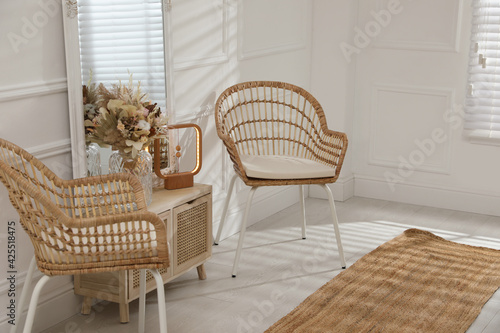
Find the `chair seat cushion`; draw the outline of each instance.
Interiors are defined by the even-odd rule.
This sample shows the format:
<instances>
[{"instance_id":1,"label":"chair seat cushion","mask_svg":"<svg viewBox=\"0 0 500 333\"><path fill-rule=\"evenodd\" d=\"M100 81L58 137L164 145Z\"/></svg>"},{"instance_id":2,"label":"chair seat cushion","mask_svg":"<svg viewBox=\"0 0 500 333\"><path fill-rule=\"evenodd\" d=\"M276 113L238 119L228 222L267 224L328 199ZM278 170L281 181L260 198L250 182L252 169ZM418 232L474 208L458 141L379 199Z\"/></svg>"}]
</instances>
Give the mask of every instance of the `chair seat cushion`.
<instances>
[{"instance_id":1,"label":"chair seat cushion","mask_svg":"<svg viewBox=\"0 0 500 333\"><path fill-rule=\"evenodd\" d=\"M334 177L335 173L333 168L315 161L308 159L290 156L280 155L239 155L247 176L252 178L271 179L298 179L321 178L325 178Z\"/></svg>"}]
</instances>

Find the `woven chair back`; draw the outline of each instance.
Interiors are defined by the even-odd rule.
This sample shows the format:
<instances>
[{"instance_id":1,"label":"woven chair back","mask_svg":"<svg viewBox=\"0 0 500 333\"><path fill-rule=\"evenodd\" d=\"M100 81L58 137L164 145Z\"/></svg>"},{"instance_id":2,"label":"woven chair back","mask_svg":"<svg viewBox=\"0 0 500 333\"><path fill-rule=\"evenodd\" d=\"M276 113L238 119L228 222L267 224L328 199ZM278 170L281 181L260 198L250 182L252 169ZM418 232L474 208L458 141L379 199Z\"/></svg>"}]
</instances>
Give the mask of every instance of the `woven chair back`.
<instances>
[{"instance_id":1,"label":"woven chair back","mask_svg":"<svg viewBox=\"0 0 500 333\"><path fill-rule=\"evenodd\" d=\"M302 88L290 84L279 82L260 81L242 83L229 88L222 94L217 103L217 127L220 132L227 134L232 138L240 154L255 155L285 155L306 158L314 158L315 153L312 148L311 143L321 141L321 124L324 120L324 115L321 106L315 98Z\"/></svg>"}]
</instances>

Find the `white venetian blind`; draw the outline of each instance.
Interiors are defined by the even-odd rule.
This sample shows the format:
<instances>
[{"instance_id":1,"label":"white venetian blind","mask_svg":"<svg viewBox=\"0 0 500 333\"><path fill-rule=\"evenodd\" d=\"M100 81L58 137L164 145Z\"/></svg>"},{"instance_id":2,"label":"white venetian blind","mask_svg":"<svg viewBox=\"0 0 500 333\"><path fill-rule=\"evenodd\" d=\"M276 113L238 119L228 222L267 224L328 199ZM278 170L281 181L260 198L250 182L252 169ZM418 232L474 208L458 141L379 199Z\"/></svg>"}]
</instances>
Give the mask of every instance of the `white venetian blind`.
<instances>
[{"instance_id":1,"label":"white venetian blind","mask_svg":"<svg viewBox=\"0 0 500 333\"><path fill-rule=\"evenodd\" d=\"M473 11L472 36L469 63L469 85L466 103L466 115L465 128L478 132L482 132L484 136L496 136L500 131L500 0L472 0Z\"/></svg>"},{"instance_id":2,"label":"white venetian blind","mask_svg":"<svg viewBox=\"0 0 500 333\"><path fill-rule=\"evenodd\" d=\"M154 102L159 104L164 112L166 106L165 79L162 10L161 0L79 0L78 5L78 10L83 84L87 84L89 77L89 70L92 70L93 82L103 83L107 88L120 80L127 85L130 73L133 74L134 84L141 82L141 90L149 94L149 98Z\"/></svg>"}]
</instances>

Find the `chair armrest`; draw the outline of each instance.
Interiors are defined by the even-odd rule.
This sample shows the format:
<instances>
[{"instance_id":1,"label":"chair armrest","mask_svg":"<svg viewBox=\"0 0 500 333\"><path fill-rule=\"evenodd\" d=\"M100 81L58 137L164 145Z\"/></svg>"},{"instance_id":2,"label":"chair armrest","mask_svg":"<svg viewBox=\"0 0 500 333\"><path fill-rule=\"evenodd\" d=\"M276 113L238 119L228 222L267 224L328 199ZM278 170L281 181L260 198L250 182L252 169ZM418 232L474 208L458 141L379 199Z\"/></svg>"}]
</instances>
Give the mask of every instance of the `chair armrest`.
<instances>
[{"instance_id":1,"label":"chair armrest","mask_svg":"<svg viewBox=\"0 0 500 333\"><path fill-rule=\"evenodd\" d=\"M134 257L134 251L141 253L154 243L157 253L156 257L168 259L167 227L164 222L157 214L147 211L138 211L134 212L87 218L62 218L61 221L66 234L64 248L92 248L91 256L112 255L118 255L126 247L127 256Z\"/></svg>"},{"instance_id":2,"label":"chair armrest","mask_svg":"<svg viewBox=\"0 0 500 333\"><path fill-rule=\"evenodd\" d=\"M227 134L222 133L218 132L219 137L223 142L227 150L231 160L233 163L235 172L245 181L248 179L244 170L242 162L240 158L238 150L236 146L232 137Z\"/></svg>"},{"instance_id":3,"label":"chair armrest","mask_svg":"<svg viewBox=\"0 0 500 333\"><path fill-rule=\"evenodd\" d=\"M336 176L339 175L344 160L348 145L348 139L345 133L322 128L319 140L313 142L313 154L316 160L336 168Z\"/></svg>"},{"instance_id":4,"label":"chair armrest","mask_svg":"<svg viewBox=\"0 0 500 333\"><path fill-rule=\"evenodd\" d=\"M101 226L110 225L120 223L129 222L144 221L148 222L152 224L157 228L162 229L166 229L165 224L161 218L156 214L146 210L141 211L137 211L104 216L75 218L67 218L62 220L62 224L69 228L93 228Z\"/></svg>"},{"instance_id":5,"label":"chair armrest","mask_svg":"<svg viewBox=\"0 0 500 333\"><path fill-rule=\"evenodd\" d=\"M347 149L348 141L347 135L345 133L331 130L329 129L322 129L323 132L325 136L329 139L328 141L324 140L321 140L326 143L331 143L335 141L335 140L339 140L339 142L338 143L334 143L334 145L332 148L336 149L345 150Z\"/></svg>"}]
</instances>

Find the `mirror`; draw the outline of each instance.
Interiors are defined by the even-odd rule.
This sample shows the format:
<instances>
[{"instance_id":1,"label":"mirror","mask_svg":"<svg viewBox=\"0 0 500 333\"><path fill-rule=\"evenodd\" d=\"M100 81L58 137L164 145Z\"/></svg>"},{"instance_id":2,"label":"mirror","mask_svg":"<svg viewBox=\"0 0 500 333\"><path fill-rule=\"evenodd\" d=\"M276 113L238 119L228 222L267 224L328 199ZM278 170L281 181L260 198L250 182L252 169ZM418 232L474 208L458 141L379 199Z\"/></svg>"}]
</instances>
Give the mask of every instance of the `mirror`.
<instances>
[{"instance_id":1,"label":"mirror","mask_svg":"<svg viewBox=\"0 0 500 333\"><path fill-rule=\"evenodd\" d=\"M66 58L73 171L73 178L79 178L87 175L87 162L85 150L84 112L82 94L82 84L88 84L90 77L90 70L92 70L92 82L101 83L108 87L115 83L128 81L131 73L136 87L140 80L142 92L149 94L149 98L161 108L172 121L173 99L164 96L172 96L170 87L172 62L170 40L170 28L169 24L170 4L161 0L125 1L126 6L116 5L116 1L88 0L62 0ZM110 149L101 151L101 162L106 170Z\"/></svg>"}]
</instances>

